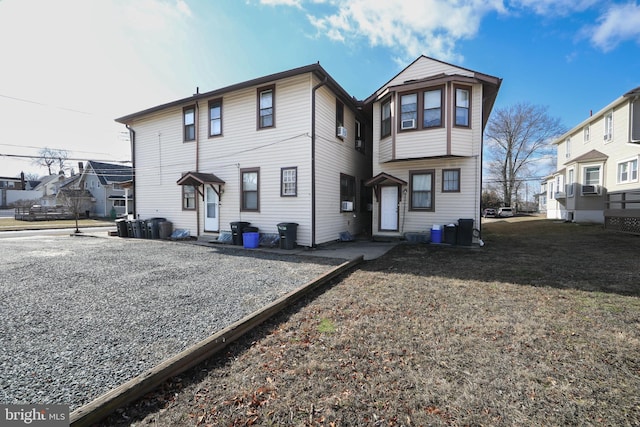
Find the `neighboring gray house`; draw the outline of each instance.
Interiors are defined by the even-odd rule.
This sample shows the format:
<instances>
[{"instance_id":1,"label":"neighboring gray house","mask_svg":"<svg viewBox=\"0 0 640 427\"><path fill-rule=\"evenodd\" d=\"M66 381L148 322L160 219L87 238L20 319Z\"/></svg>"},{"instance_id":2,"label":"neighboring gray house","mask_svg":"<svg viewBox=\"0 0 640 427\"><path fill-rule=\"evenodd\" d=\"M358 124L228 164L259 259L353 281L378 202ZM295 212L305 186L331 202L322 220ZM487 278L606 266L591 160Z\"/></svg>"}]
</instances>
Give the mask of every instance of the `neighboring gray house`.
<instances>
[{"instance_id":1,"label":"neighboring gray house","mask_svg":"<svg viewBox=\"0 0 640 427\"><path fill-rule=\"evenodd\" d=\"M128 166L92 161L88 161L80 173L79 188L83 188L89 191L93 197L92 214L101 217L108 217L113 215L120 216L126 214L126 206L130 205L132 200L132 196L128 195L122 184L132 180L132 168Z\"/></svg>"}]
</instances>

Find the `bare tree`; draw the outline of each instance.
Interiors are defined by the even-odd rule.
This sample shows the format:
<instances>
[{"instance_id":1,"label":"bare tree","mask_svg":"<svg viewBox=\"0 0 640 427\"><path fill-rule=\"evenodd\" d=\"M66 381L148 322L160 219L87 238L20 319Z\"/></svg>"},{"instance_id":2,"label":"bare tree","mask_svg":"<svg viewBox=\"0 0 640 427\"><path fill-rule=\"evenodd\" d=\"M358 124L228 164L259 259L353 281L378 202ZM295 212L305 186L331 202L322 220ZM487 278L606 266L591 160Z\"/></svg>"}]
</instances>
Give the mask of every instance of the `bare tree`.
<instances>
[{"instance_id":1,"label":"bare tree","mask_svg":"<svg viewBox=\"0 0 640 427\"><path fill-rule=\"evenodd\" d=\"M504 203L509 206L520 185L522 178L535 172L536 166L534 162L538 161L545 156L554 154L551 144L553 139L566 131L559 119L549 116L547 107L534 105L524 102L494 111L485 131L485 157L488 161L488 171L498 183L501 190Z\"/></svg>"},{"instance_id":2,"label":"bare tree","mask_svg":"<svg viewBox=\"0 0 640 427\"><path fill-rule=\"evenodd\" d=\"M80 214L86 212L91 206L91 195L87 190L81 189L74 189L69 188L60 190L59 198L65 207L69 209L74 216L76 228L75 233L80 233L78 223Z\"/></svg>"},{"instance_id":3,"label":"bare tree","mask_svg":"<svg viewBox=\"0 0 640 427\"><path fill-rule=\"evenodd\" d=\"M39 157L34 160L33 164L47 168L50 176L52 173L52 166L57 163L59 167L59 171L64 171L66 168L66 162L69 157L69 153L65 150L61 149L53 149L46 147L40 149L38 153Z\"/></svg>"}]
</instances>

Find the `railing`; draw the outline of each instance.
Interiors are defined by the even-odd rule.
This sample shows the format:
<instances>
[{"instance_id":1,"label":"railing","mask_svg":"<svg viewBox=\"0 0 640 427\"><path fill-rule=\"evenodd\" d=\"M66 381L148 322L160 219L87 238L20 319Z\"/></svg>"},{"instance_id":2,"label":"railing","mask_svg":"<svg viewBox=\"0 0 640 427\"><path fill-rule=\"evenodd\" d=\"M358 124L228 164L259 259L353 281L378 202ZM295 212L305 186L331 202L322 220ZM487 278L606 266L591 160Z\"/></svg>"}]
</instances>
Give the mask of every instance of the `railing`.
<instances>
[{"instance_id":1,"label":"railing","mask_svg":"<svg viewBox=\"0 0 640 427\"><path fill-rule=\"evenodd\" d=\"M34 206L30 207L15 207L14 217L16 220L33 221L40 221L64 219L71 219L75 218L73 213L68 208L59 206L54 207L52 206Z\"/></svg>"},{"instance_id":2,"label":"railing","mask_svg":"<svg viewBox=\"0 0 640 427\"><path fill-rule=\"evenodd\" d=\"M611 230L640 235L640 191L634 191L607 193L605 204L604 216L605 220L605 228Z\"/></svg>"}]
</instances>

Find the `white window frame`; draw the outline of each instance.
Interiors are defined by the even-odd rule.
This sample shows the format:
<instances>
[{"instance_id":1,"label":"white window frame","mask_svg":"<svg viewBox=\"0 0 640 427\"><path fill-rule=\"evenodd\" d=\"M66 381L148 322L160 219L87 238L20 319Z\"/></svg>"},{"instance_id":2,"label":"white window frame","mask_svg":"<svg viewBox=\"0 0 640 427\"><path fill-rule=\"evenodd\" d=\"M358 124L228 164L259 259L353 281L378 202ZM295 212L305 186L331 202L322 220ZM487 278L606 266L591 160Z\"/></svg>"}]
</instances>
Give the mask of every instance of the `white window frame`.
<instances>
[{"instance_id":1,"label":"white window frame","mask_svg":"<svg viewBox=\"0 0 640 427\"><path fill-rule=\"evenodd\" d=\"M616 168L616 178L618 184L625 184L629 183L638 182L638 157L635 157L627 159L618 162ZM624 164L627 168L626 171L627 175L627 179L623 180L621 176L621 168ZM633 165L635 162L635 169L633 169ZM633 176L635 173L635 177Z\"/></svg>"},{"instance_id":2,"label":"white window frame","mask_svg":"<svg viewBox=\"0 0 640 427\"><path fill-rule=\"evenodd\" d=\"M567 174L566 193L567 197L573 197L574 195L574 190L575 172L574 168L571 168L567 170Z\"/></svg>"},{"instance_id":3,"label":"white window frame","mask_svg":"<svg viewBox=\"0 0 640 427\"><path fill-rule=\"evenodd\" d=\"M569 159L571 156L571 139L570 137L565 140L565 158Z\"/></svg>"},{"instance_id":4,"label":"white window frame","mask_svg":"<svg viewBox=\"0 0 640 427\"><path fill-rule=\"evenodd\" d=\"M285 167L281 169L281 197L297 197L297 167Z\"/></svg>"},{"instance_id":5,"label":"white window frame","mask_svg":"<svg viewBox=\"0 0 640 427\"><path fill-rule=\"evenodd\" d=\"M583 141L584 143L588 143L590 140L590 125L586 125L583 129Z\"/></svg>"},{"instance_id":6,"label":"white window frame","mask_svg":"<svg viewBox=\"0 0 640 427\"><path fill-rule=\"evenodd\" d=\"M604 123L603 121L604 129L604 142L607 143L611 142L613 139L613 133L614 129L613 120L613 110L611 110L604 115Z\"/></svg>"}]
</instances>

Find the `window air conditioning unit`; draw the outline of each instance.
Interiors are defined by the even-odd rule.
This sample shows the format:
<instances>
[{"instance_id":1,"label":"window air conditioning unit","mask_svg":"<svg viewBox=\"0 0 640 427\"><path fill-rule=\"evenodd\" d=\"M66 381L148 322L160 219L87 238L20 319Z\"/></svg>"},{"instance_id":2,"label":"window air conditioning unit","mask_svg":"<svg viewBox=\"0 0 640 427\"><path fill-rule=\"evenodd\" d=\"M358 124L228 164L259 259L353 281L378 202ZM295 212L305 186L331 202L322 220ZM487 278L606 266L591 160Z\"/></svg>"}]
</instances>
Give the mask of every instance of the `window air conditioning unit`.
<instances>
[{"instance_id":1,"label":"window air conditioning unit","mask_svg":"<svg viewBox=\"0 0 640 427\"><path fill-rule=\"evenodd\" d=\"M337 131L337 136L341 138L346 138L347 136L347 130L346 128L342 126L338 126Z\"/></svg>"},{"instance_id":2,"label":"window air conditioning unit","mask_svg":"<svg viewBox=\"0 0 640 427\"><path fill-rule=\"evenodd\" d=\"M364 145L363 141L359 139L355 141L355 148L358 149L362 149Z\"/></svg>"},{"instance_id":3,"label":"window air conditioning unit","mask_svg":"<svg viewBox=\"0 0 640 427\"><path fill-rule=\"evenodd\" d=\"M600 186L596 185L583 185L582 188L582 194L585 195L595 195L600 194Z\"/></svg>"},{"instance_id":4,"label":"window air conditioning unit","mask_svg":"<svg viewBox=\"0 0 640 427\"><path fill-rule=\"evenodd\" d=\"M416 121L415 119L412 119L408 120L402 120L401 124L401 128L402 130L409 129L415 129L416 127Z\"/></svg>"},{"instance_id":5,"label":"window air conditioning unit","mask_svg":"<svg viewBox=\"0 0 640 427\"><path fill-rule=\"evenodd\" d=\"M341 206L341 210L344 211L353 211L353 202L349 201L342 201Z\"/></svg>"}]
</instances>

